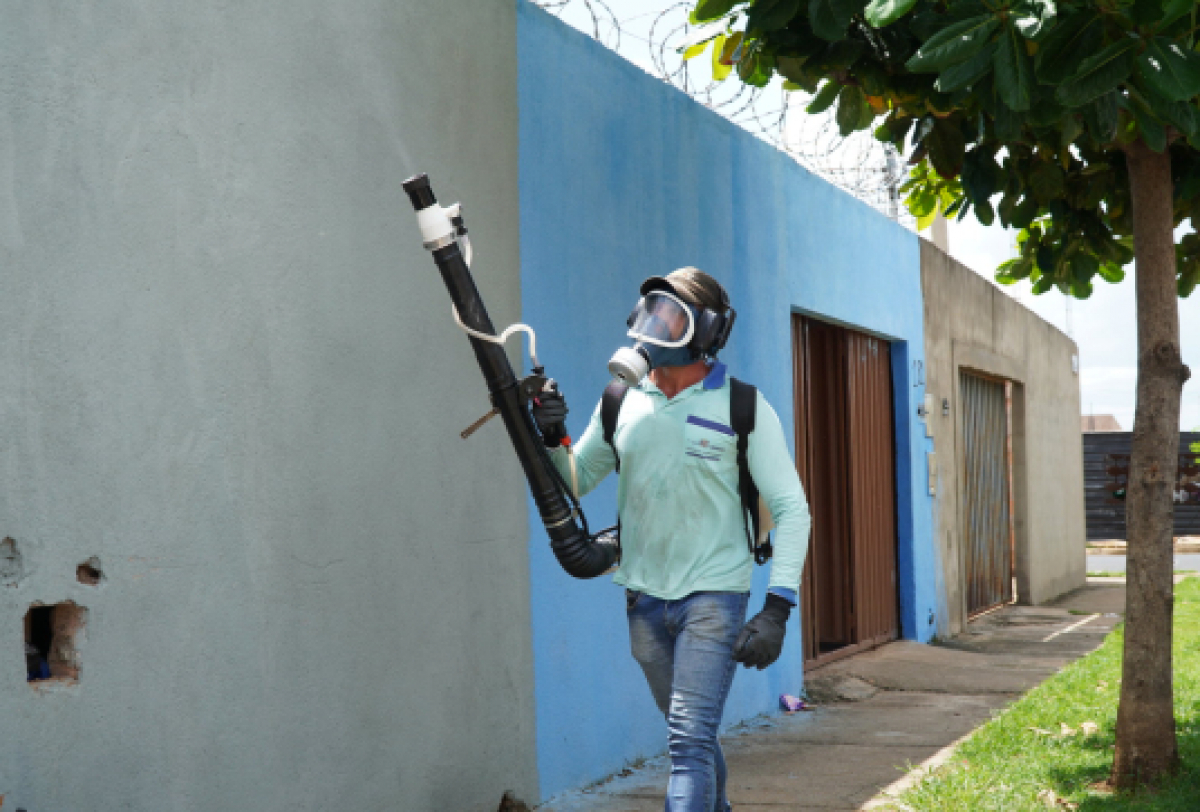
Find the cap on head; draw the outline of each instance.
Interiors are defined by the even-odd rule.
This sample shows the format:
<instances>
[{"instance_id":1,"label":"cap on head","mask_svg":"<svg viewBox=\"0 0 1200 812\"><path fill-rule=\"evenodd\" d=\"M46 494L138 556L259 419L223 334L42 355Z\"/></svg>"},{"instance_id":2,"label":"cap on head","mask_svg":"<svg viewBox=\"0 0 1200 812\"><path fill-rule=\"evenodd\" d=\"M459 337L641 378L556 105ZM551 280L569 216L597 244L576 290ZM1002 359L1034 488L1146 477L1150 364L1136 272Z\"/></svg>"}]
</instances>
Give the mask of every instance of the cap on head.
<instances>
[{"instance_id":1,"label":"cap on head","mask_svg":"<svg viewBox=\"0 0 1200 812\"><path fill-rule=\"evenodd\" d=\"M713 277L695 267L685 267L676 270L664 277L650 277L643 282L640 292L643 296L653 290L667 290L689 304L719 313L723 313L731 307L728 295L722 286Z\"/></svg>"}]
</instances>

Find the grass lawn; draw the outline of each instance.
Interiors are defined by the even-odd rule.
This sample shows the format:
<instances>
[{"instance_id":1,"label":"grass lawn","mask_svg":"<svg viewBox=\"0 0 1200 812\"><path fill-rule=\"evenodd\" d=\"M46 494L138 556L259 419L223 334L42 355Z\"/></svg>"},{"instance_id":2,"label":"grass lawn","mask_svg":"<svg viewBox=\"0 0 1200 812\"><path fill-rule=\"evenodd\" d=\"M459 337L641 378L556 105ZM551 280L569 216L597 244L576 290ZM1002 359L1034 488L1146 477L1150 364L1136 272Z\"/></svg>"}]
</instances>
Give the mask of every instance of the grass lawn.
<instances>
[{"instance_id":1,"label":"grass lawn","mask_svg":"<svg viewBox=\"0 0 1200 812\"><path fill-rule=\"evenodd\" d=\"M1125 571L1089 571L1085 574L1089 577L1119 577L1123 578L1127 575ZM1174 570L1175 575L1188 575L1195 574L1195 570Z\"/></svg>"},{"instance_id":2,"label":"grass lawn","mask_svg":"<svg viewBox=\"0 0 1200 812\"><path fill-rule=\"evenodd\" d=\"M1177 777L1156 792L1112 794L1091 787L1107 778L1112 760L1120 682L1122 627L1118 627L1097 651L1077 661L995 716L956 751L948 763L898 798L899 804L886 808L944 812L988 810L1011 812L1077 809L1086 812L1122 812L1126 810L1177 812L1200 809L1200 578L1189 578L1176 586L1174 650L1175 707L1182 767Z\"/></svg>"}]
</instances>

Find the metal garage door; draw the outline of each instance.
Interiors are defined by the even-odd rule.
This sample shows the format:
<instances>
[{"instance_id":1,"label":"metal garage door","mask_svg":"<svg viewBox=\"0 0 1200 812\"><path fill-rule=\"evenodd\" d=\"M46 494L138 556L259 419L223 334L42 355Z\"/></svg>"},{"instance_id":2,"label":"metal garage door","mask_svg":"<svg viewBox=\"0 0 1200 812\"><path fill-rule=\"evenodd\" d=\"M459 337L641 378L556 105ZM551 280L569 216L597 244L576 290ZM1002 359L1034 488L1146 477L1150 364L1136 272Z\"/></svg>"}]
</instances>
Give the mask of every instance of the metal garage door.
<instances>
[{"instance_id":1,"label":"metal garage door","mask_svg":"<svg viewBox=\"0 0 1200 812\"><path fill-rule=\"evenodd\" d=\"M963 502L961 507L967 613L973 615L1012 600L1012 526L1010 509L1009 444L1009 429L1005 383L962 371L960 378L962 396L963 442L962 464Z\"/></svg>"}]
</instances>

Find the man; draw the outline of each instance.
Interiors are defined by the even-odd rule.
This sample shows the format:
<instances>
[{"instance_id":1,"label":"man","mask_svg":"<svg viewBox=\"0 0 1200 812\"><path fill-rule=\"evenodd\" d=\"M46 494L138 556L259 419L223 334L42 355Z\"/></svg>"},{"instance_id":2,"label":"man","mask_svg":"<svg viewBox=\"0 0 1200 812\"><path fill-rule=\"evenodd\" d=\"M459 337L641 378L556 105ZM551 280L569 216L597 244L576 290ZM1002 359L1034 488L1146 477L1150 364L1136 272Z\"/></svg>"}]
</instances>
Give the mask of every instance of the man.
<instances>
[{"instance_id":1,"label":"man","mask_svg":"<svg viewBox=\"0 0 1200 812\"><path fill-rule=\"evenodd\" d=\"M765 608L745 623L753 566L739 488L736 442L730 419L730 387L725 366L714 357L726 340L735 315L724 290L711 276L691 267L646 280L629 324L636 346L618 351L609 367L616 376L632 384L620 405L611 446L605 438L600 405L575 449L560 447L567 408L560 394L541 398L532 412L556 465L582 496L617 468L621 558L614 580L625 587L631 651L643 670L656 703L668 722L671 771L666 808L669 812L728 812L725 764L717 733L737 662L763 669L779 658L790 608L795 605L810 525L808 509L780 422L761 394L756 395L755 429L748 435L748 468L775 524L774 556Z\"/></svg>"}]
</instances>

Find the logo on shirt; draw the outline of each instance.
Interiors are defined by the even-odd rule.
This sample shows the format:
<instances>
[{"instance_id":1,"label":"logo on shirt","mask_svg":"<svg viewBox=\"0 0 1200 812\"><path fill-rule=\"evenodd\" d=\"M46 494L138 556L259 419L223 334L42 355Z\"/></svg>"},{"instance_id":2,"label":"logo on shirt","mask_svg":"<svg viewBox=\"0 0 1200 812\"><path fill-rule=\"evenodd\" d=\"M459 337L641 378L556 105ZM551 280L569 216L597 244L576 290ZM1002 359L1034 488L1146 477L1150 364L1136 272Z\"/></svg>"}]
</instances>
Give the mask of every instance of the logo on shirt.
<instances>
[{"instance_id":1,"label":"logo on shirt","mask_svg":"<svg viewBox=\"0 0 1200 812\"><path fill-rule=\"evenodd\" d=\"M689 415L685 432L686 445L685 452L688 456L714 462L724 459L731 446L731 440L735 434L730 427L721 423L693 415Z\"/></svg>"}]
</instances>

